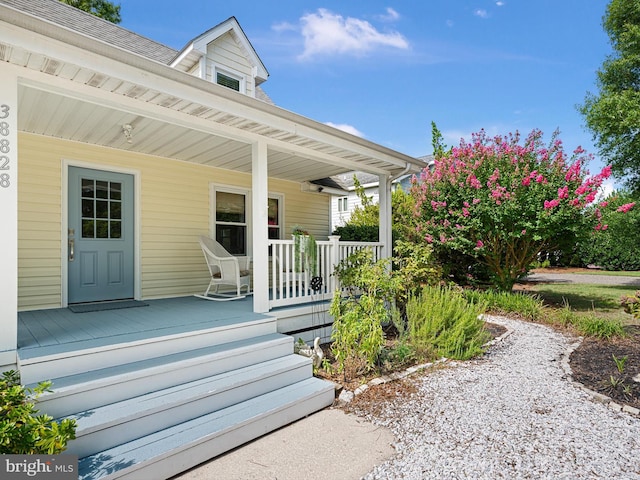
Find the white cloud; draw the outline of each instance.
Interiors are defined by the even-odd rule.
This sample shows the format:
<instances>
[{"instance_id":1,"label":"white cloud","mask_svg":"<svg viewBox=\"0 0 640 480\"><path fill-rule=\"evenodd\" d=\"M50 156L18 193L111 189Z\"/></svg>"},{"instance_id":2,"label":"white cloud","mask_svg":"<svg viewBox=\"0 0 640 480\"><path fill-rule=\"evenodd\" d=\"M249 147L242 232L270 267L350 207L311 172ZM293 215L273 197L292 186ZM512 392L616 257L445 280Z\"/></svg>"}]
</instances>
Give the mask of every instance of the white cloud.
<instances>
[{"instance_id":1,"label":"white cloud","mask_svg":"<svg viewBox=\"0 0 640 480\"><path fill-rule=\"evenodd\" d=\"M501 1L496 1L496 5L499 7L504 6L505 4L505 2Z\"/></svg>"},{"instance_id":2,"label":"white cloud","mask_svg":"<svg viewBox=\"0 0 640 480\"><path fill-rule=\"evenodd\" d=\"M288 22L283 22L272 25L272 29L277 32L292 31L296 31L297 27L294 25Z\"/></svg>"},{"instance_id":3,"label":"white cloud","mask_svg":"<svg viewBox=\"0 0 640 480\"><path fill-rule=\"evenodd\" d=\"M390 7L389 6L386 10L386 14L377 16L379 19L386 22L392 22L397 20L400 18L400 14L397 11Z\"/></svg>"},{"instance_id":4,"label":"white cloud","mask_svg":"<svg viewBox=\"0 0 640 480\"><path fill-rule=\"evenodd\" d=\"M489 16L487 11L483 9L477 9L474 11L474 15L484 19L488 18L488 16Z\"/></svg>"},{"instance_id":5,"label":"white cloud","mask_svg":"<svg viewBox=\"0 0 640 480\"><path fill-rule=\"evenodd\" d=\"M337 124L330 122L325 122L325 124L332 127L353 135L363 138L365 137L364 134L354 127L350 125L346 124Z\"/></svg>"},{"instance_id":6,"label":"white cloud","mask_svg":"<svg viewBox=\"0 0 640 480\"><path fill-rule=\"evenodd\" d=\"M319 9L316 13L307 14L301 17L301 29L304 40L304 51L299 58L306 59L320 55L363 55L378 47L389 47L399 49L409 49L409 44L403 35L397 32L384 33L379 31L367 21L350 17L345 18L339 14L335 14L325 9Z\"/></svg>"}]
</instances>

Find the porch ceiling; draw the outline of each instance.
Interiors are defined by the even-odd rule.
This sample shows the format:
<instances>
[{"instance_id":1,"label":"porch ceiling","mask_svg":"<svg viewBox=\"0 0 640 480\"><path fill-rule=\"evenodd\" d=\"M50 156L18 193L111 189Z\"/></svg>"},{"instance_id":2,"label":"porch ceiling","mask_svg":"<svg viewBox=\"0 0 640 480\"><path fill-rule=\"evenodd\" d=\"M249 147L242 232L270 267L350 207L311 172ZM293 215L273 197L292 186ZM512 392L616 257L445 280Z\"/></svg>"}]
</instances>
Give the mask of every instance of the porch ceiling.
<instances>
[{"instance_id":1,"label":"porch ceiling","mask_svg":"<svg viewBox=\"0 0 640 480\"><path fill-rule=\"evenodd\" d=\"M22 86L19 90L19 109L18 126L20 131L174 159L247 173L251 172L252 164L250 144L179 125L49 92ZM310 161L298 153L289 153L269 148L268 172L271 177L298 182L312 180L339 174L352 170L350 162L345 162L345 166ZM277 136L277 130L257 123L251 130L264 135ZM122 129L125 124L133 126L131 144L127 140ZM227 117L227 122L238 125L243 119ZM328 145L323 150L327 155L335 154ZM303 144L302 138L292 145ZM354 154L350 160L356 159Z\"/></svg>"}]
</instances>

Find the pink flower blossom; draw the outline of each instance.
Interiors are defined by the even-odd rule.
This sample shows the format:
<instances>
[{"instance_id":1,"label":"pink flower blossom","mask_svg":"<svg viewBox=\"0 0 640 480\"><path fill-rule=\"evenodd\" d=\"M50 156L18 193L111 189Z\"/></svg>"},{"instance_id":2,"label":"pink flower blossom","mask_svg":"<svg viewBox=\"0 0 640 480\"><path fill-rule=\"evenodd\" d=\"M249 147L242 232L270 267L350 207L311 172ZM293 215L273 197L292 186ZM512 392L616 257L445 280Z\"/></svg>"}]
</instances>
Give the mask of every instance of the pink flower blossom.
<instances>
[{"instance_id":1,"label":"pink flower blossom","mask_svg":"<svg viewBox=\"0 0 640 480\"><path fill-rule=\"evenodd\" d=\"M522 179L522 182L521 182L523 186L529 186L531 182L530 178L528 177L524 177L526 178Z\"/></svg>"},{"instance_id":2,"label":"pink flower blossom","mask_svg":"<svg viewBox=\"0 0 640 480\"><path fill-rule=\"evenodd\" d=\"M467 177L467 184L473 188L478 189L482 187L481 183L477 178L475 175L471 174Z\"/></svg>"},{"instance_id":3,"label":"pink flower blossom","mask_svg":"<svg viewBox=\"0 0 640 480\"><path fill-rule=\"evenodd\" d=\"M544 202L544 209L548 210L553 208L559 205L559 203L560 203L558 199L554 199L550 201L546 200Z\"/></svg>"},{"instance_id":4,"label":"pink flower blossom","mask_svg":"<svg viewBox=\"0 0 640 480\"><path fill-rule=\"evenodd\" d=\"M608 165L604 167L600 174L601 177L605 179L609 178L611 175L611 166Z\"/></svg>"},{"instance_id":5,"label":"pink flower blossom","mask_svg":"<svg viewBox=\"0 0 640 480\"><path fill-rule=\"evenodd\" d=\"M568 186L564 186L564 187L558 189L558 197L559 199L563 199L568 198Z\"/></svg>"},{"instance_id":6,"label":"pink flower blossom","mask_svg":"<svg viewBox=\"0 0 640 480\"><path fill-rule=\"evenodd\" d=\"M604 201L599 204L599 206L602 208L604 208L608 206L609 202L608 201Z\"/></svg>"},{"instance_id":7,"label":"pink flower blossom","mask_svg":"<svg viewBox=\"0 0 640 480\"><path fill-rule=\"evenodd\" d=\"M547 183L547 181L543 175L541 174L536 177L536 182L539 183Z\"/></svg>"},{"instance_id":8,"label":"pink flower blossom","mask_svg":"<svg viewBox=\"0 0 640 480\"><path fill-rule=\"evenodd\" d=\"M476 243L476 249L479 249L484 247L484 243L480 240L479 239Z\"/></svg>"},{"instance_id":9,"label":"pink flower blossom","mask_svg":"<svg viewBox=\"0 0 640 480\"><path fill-rule=\"evenodd\" d=\"M468 209L466 208L462 208L462 213L464 217L469 217L470 214Z\"/></svg>"},{"instance_id":10,"label":"pink flower blossom","mask_svg":"<svg viewBox=\"0 0 640 480\"><path fill-rule=\"evenodd\" d=\"M617 212L627 213L630 210L635 206L635 202L631 202L633 203L628 203L621 206L617 208Z\"/></svg>"}]
</instances>

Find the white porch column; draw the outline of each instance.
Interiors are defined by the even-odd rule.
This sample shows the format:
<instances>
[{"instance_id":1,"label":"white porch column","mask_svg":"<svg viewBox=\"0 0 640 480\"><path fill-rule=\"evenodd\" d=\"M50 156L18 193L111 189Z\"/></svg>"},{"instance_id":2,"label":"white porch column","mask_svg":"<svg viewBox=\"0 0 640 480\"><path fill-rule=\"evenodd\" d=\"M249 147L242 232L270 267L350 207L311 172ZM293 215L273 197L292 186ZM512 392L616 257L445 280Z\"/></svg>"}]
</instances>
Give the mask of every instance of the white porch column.
<instances>
[{"instance_id":1,"label":"white porch column","mask_svg":"<svg viewBox=\"0 0 640 480\"><path fill-rule=\"evenodd\" d=\"M3 72L0 78L0 223L3 232L0 236L0 263L2 270L0 277L0 351L0 366L7 366L15 364L16 360L17 338L17 292L18 278L17 263L18 249L17 245L18 229L17 215L18 205L17 179L18 161L17 121L18 109L17 101L18 95L18 72L8 65L3 65Z\"/></svg>"},{"instance_id":2,"label":"white porch column","mask_svg":"<svg viewBox=\"0 0 640 480\"><path fill-rule=\"evenodd\" d=\"M263 142L257 142L252 145L252 210L253 270L253 308L255 313L264 313L269 311L269 285L268 274L269 270L268 257L268 161L267 144Z\"/></svg>"},{"instance_id":3,"label":"white porch column","mask_svg":"<svg viewBox=\"0 0 640 480\"><path fill-rule=\"evenodd\" d=\"M379 175L379 238L380 242L383 242L382 257L385 258L393 256L392 233L392 213L391 190L391 181L389 176L385 175Z\"/></svg>"}]
</instances>

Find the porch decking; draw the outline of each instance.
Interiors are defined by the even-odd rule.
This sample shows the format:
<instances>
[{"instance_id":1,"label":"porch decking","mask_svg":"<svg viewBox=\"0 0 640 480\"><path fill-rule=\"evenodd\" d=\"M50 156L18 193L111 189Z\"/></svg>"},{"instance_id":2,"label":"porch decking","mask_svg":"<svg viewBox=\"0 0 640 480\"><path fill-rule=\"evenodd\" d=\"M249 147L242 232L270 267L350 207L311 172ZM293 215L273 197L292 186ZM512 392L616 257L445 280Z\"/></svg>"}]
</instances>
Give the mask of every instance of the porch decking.
<instances>
[{"instance_id":1,"label":"porch decking","mask_svg":"<svg viewBox=\"0 0 640 480\"><path fill-rule=\"evenodd\" d=\"M145 301L149 306L82 313L75 313L67 308L19 312L18 317L18 352L22 359L38 356L62 353L77 350L101 347L117 343L131 342L171 335L176 335L198 330L267 318L265 315L253 313L251 297L230 302L213 302L189 296Z\"/></svg>"}]
</instances>

